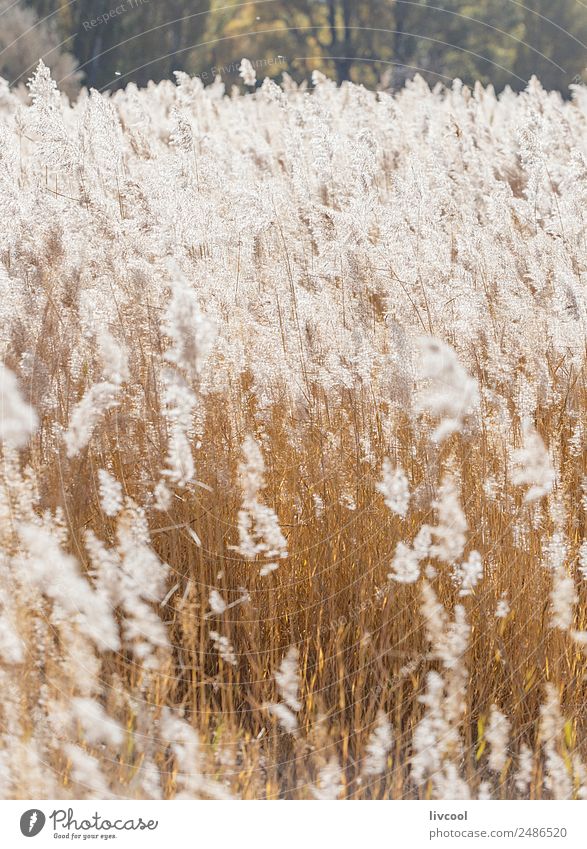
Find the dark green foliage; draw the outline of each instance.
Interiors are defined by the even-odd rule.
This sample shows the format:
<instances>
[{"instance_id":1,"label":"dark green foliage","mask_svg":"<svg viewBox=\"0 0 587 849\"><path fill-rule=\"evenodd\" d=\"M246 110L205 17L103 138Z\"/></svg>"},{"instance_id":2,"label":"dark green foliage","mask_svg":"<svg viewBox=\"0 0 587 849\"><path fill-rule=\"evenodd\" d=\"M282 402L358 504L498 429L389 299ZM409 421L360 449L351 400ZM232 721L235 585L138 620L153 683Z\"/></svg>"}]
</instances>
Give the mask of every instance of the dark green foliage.
<instances>
[{"instance_id":1,"label":"dark green foliage","mask_svg":"<svg viewBox=\"0 0 587 849\"><path fill-rule=\"evenodd\" d=\"M394 89L419 70L431 83L459 77L469 85L478 79L499 89L507 85L519 91L535 73L547 88L557 88L567 95L569 85L579 80L587 63L587 6L575 0L473 0L276 0L272 2L243 3L224 0L84 0L27 0L40 16L52 15L69 50L73 50L89 86L114 87L134 80L140 85L171 76L178 69L201 74L207 83L212 79L211 69L221 67L227 82L238 82L238 64L244 54L266 69L259 76L277 76L283 69L301 81L317 67L341 82L348 79L373 87L383 81ZM115 14L104 24L99 17L111 12ZM288 62L274 61L282 54Z\"/></svg>"}]
</instances>

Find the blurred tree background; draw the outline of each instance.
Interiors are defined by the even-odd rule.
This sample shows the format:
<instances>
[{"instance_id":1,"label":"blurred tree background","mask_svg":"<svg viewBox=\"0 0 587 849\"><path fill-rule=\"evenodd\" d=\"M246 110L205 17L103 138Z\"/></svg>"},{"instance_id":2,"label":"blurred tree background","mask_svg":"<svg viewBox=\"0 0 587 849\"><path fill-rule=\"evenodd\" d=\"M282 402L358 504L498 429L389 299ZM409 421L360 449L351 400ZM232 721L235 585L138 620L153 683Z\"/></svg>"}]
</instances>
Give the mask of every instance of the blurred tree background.
<instances>
[{"instance_id":1,"label":"blurred tree background","mask_svg":"<svg viewBox=\"0 0 587 849\"><path fill-rule=\"evenodd\" d=\"M111 89L134 81L139 84L171 77L175 69L197 74L208 84L218 72L228 85L239 82L238 65L244 55L256 65L259 78L280 76L284 71L300 82L316 68L339 81L350 80L371 87L397 88L418 71L430 82L448 82L456 76L471 85L477 79L501 89L507 85L519 91L535 73L547 88L557 88L567 96L570 84L579 81L587 64L587 4L579 0L331 0L259 0L253 3L224 0L0 0L0 74L13 83L25 80L41 55L64 86L71 90L80 84Z\"/></svg>"}]
</instances>

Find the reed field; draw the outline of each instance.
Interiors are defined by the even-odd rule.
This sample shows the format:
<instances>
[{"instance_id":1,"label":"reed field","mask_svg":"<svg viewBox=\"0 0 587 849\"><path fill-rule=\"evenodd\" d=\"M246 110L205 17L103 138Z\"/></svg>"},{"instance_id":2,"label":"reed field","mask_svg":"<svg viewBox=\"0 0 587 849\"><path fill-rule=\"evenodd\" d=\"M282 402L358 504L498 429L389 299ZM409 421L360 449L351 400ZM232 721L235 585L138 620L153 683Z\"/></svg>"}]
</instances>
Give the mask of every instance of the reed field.
<instances>
[{"instance_id":1,"label":"reed field","mask_svg":"<svg viewBox=\"0 0 587 849\"><path fill-rule=\"evenodd\" d=\"M475 799L587 799L587 89L576 84L569 102L532 80L526 91L430 87L418 76L394 95L315 76L304 85L257 80L253 65L243 60L240 90L187 77L104 95L92 90L70 104L41 62L30 82L27 101L0 82L0 798Z\"/></svg>"}]
</instances>

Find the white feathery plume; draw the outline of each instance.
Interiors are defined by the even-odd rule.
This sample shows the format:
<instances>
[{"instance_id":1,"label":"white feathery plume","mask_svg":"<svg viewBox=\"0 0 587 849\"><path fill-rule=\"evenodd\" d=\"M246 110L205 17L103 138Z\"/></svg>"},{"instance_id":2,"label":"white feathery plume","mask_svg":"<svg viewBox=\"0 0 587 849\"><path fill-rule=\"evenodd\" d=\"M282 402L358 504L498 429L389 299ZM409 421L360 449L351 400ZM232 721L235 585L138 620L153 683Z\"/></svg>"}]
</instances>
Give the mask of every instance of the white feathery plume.
<instances>
[{"instance_id":1,"label":"white feathery plume","mask_svg":"<svg viewBox=\"0 0 587 849\"><path fill-rule=\"evenodd\" d=\"M508 749L511 724L505 716L495 705L492 705L486 730L485 731L485 737L489 745L489 752L488 765L490 770L497 773L501 773L506 763L508 756Z\"/></svg>"},{"instance_id":2,"label":"white feathery plume","mask_svg":"<svg viewBox=\"0 0 587 849\"><path fill-rule=\"evenodd\" d=\"M388 756L393 744L393 735L390 723L386 716L383 712L379 712L375 727L370 736L366 748L366 757L362 772L366 776L375 776L383 774L386 769Z\"/></svg>"},{"instance_id":3,"label":"white feathery plume","mask_svg":"<svg viewBox=\"0 0 587 849\"><path fill-rule=\"evenodd\" d=\"M544 565L555 572L563 567L568 553L568 546L562 532L556 531L548 540L544 546Z\"/></svg>"},{"instance_id":4,"label":"white feathery plume","mask_svg":"<svg viewBox=\"0 0 587 849\"><path fill-rule=\"evenodd\" d=\"M65 435L68 457L72 458L87 446L100 419L105 412L118 406L120 389L129 376L126 352L109 333L103 332L98 336L98 345L101 354L104 380L90 387L71 414L68 429Z\"/></svg>"},{"instance_id":5,"label":"white feathery plume","mask_svg":"<svg viewBox=\"0 0 587 849\"><path fill-rule=\"evenodd\" d=\"M583 579L587 581L587 539L584 539L580 547L579 552L579 571Z\"/></svg>"},{"instance_id":6,"label":"white feathery plume","mask_svg":"<svg viewBox=\"0 0 587 849\"><path fill-rule=\"evenodd\" d=\"M461 759L463 746L459 730L465 709L465 694L467 682L467 671L464 661L464 656L467 650L470 630L463 607L459 604L454 609L454 620L449 620L447 613L439 602L434 591L427 581L422 582L422 612L428 638L432 647L432 655L441 661L445 671L443 676L436 672L428 673L426 695L419 699L427 708L424 717L416 727L413 737L412 778L418 786L430 778L434 784L436 798L466 798L469 792L466 784L458 772L455 761Z\"/></svg>"},{"instance_id":7,"label":"white feathery plume","mask_svg":"<svg viewBox=\"0 0 587 849\"><path fill-rule=\"evenodd\" d=\"M574 611L574 607L578 600L578 596L573 577L568 574L565 568L561 566L553 572L553 583L550 598L551 627L565 631L570 630L573 623Z\"/></svg>"},{"instance_id":8,"label":"white feathery plume","mask_svg":"<svg viewBox=\"0 0 587 849\"><path fill-rule=\"evenodd\" d=\"M238 516L239 544L236 549L241 556L249 560L253 560L260 555L269 560L276 558L283 559L288 557L287 542L281 531L277 516L273 510L259 501L259 495L265 486L264 478L265 464L258 444L253 437L249 436L245 440L243 446L244 461L239 464L239 475L243 496L243 504ZM262 567L260 574L264 576L278 567L277 562L269 562Z\"/></svg>"},{"instance_id":9,"label":"white feathery plume","mask_svg":"<svg viewBox=\"0 0 587 849\"><path fill-rule=\"evenodd\" d=\"M195 479L195 465L191 445L193 411L196 404L196 397L190 389L180 374L168 370L164 375L164 400L166 407L166 414L170 424L170 431L164 476L179 486L186 486Z\"/></svg>"},{"instance_id":10,"label":"white feathery plume","mask_svg":"<svg viewBox=\"0 0 587 849\"><path fill-rule=\"evenodd\" d=\"M118 405L118 386L113 383L104 382L92 386L85 394L82 399L74 409L70 417L69 426L65 436L68 457L72 458L87 446L100 419L104 413Z\"/></svg>"},{"instance_id":11,"label":"white feathery plume","mask_svg":"<svg viewBox=\"0 0 587 849\"><path fill-rule=\"evenodd\" d=\"M499 619L504 619L509 615L510 611L510 607L509 602L505 593L498 601L495 612L495 617Z\"/></svg>"},{"instance_id":12,"label":"white feathery plume","mask_svg":"<svg viewBox=\"0 0 587 849\"><path fill-rule=\"evenodd\" d=\"M128 353L125 347L118 342L108 331L102 330L98 335L97 342L103 369L103 375L106 380L118 386L129 380L130 375L128 361Z\"/></svg>"},{"instance_id":13,"label":"white feathery plume","mask_svg":"<svg viewBox=\"0 0 587 849\"><path fill-rule=\"evenodd\" d=\"M427 525L423 525L415 538L411 547L403 542L398 543L392 562L392 572L388 573L387 578L403 584L415 583L420 577L420 563L430 555L431 539L431 528Z\"/></svg>"},{"instance_id":14,"label":"white feathery plume","mask_svg":"<svg viewBox=\"0 0 587 849\"><path fill-rule=\"evenodd\" d=\"M428 673L426 680L426 693L418 699L426 708L426 713L423 719L419 722L414 731L412 740L411 777L416 786L421 786L432 776L440 774L446 746L454 738L454 734L445 717L443 709L444 691L444 681L438 673L432 671Z\"/></svg>"},{"instance_id":15,"label":"white feathery plume","mask_svg":"<svg viewBox=\"0 0 587 849\"><path fill-rule=\"evenodd\" d=\"M438 339L423 336L419 341L421 358L420 367L420 376L427 384L420 390L417 397L416 408L418 412L425 412L441 420L433 434L434 441L440 443L454 432L461 431L466 417L474 412L479 404L478 382L469 376L466 370L460 363L453 349Z\"/></svg>"},{"instance_id":16,"label":"white feathery plume","mask_svg":"<svg viewBox=\"0 0 587 849\"><path fill-rule=\"evenodd\" d=\"M477 798L479 800L483 800L483 801L492 799L492 790L491 783L487 781L482 781L479 787L479 790Z\"/></svg>"},{"instance_id":17,"label":"white feathery plume","mask_svg":"<svg viewBox=\"0 0 587 849\"><path fill-rule=\"evenodd\" d=\"M420 576L420 564L421 558L417 552L411 547L402 542L398 542L392 562L392 572L388 573L388 579L404 584L416 583Z\"/></svg>"},{"instance_id":18,"label":"white feathery plume","mask_svg":"<svg viewBox=\"0 0 587 849\"><path fill-rule=\"evenodd\" d=\"M73 170L80 165L81 155L80 147L76 140L68 134L61 108L60 96L56 83L52 78L50 71L41 59L34 73L27 83L33 104L27 114L30 130L39 137L39 152L44 164L51 168L65 168Z\"/></svg>"},{"instance_id":19,"label":"white feathery plume","mask_svg":"<svg viewBox=\"0 0 587 849\"><path fill-rule=\"evenodd\" d=\"M123 623L123 630L126 640L132 644L135 655L141 658L145 667L156 667L158 663L155 650L168 647L167 633L164 624L150 605L159 602L164 593L169 567L160 560L151 547L148 526L144 512L128 498L127 505L117 518L117 542L116 553L122 566L117 592L118 601L126 613Z\"/></svg>"},{"instance_id":20,"label":"white feathery plume","mask_svg":"<svg viewBox=\"0 0 587 849\"><path fill-rule=\"evenodd\" d=\"M214 325L201 311L195 289L183 280L176 280L171 287L171 296L168 303L162 325L163 332L172 342L165 354L165 360L185 372L188 377L194 380L202 376L216 339L216 331Z\"/></svg>"},{"instance_id":21,"label":"white feathery plume","mask_svg":"<svg viewBox=\"0 0 587 849\"><path fill-rule=\"evenodd\" d=\"M85 739L92 745L103 743L113 747L118 747L122 744L124 737L123 731L119 724L109 716L101 705L95 699L78 697L72 700L71 704L72 714L82 727Z\"/></svg>"},{"instance_id":22,"label":"white feathery plume","mask_svg":"<svg viewBox=\"0 0 587 849\"><path fill-rule=\"evenodd\" d=\"M384 497L386 506L393 512L403 518L407 515L410 499L409 482L402 468L393 469L388 458L385 458L383 463L382 478L381 482L377 484L377 489Z\"/></svg>"},{"instance_id":23,"label":"white feathery plume","mask_svg":"<svg viewBox=\"0 0 587 849\"><path fill-rule=\"evenodd\" d=\"M153 494L154 499L153 504L154 509L158 511L164 512L168 511L171 505L172 494L167 487L164 481L160 480L155 487Z\"/></svg>"},{"instance_id":24,"label":"white feathery plume","mask_svg":"<svg viewBox=\"0 0 587 849\"><path fill-rule=\"evenodd\" d=\"M123 494L121 484L105 470L101 469L98 472L100 500L102 508L107 516L114 517L119 513L123 505Z\"/></svg>"},{"instance_id":25,"label":"white feathery plume","mask_svg":"<svg viewBox=\"0 0 587 849\"><path fill-rule=\"evenodd\" d=\"M67 614L90 639L102 650L116 650L119 646L118 629L107 598L102 592L93 590L90 584L80 573L78 565L74 558L61 550L59 543L51 532L43 527L32 524L22 524L18 530L24 553L22 557L22 568L28 579L56 603L62 612L61 616ZM54 615L59 619L57 610Z\"/></svg>"},{"instance_id":26,"label":"white feathery plume","mask_svg":"<svg viewBox=\"0 0 587 849\"><path fill-rule=\"evenodd\" d=\"M221 615L225 612L227 608L227 604L222 597L220 593L215 589L211 589L209 596L209 605L211 610L213 614L217 615Z\"/></svg>"},{"instance_id":27,"label":"white feathery plume","mask_svg":"<svg viewBox=\"0 0 587 849\"><path fill-rule=\"evenodd\" d=\"M518 767L515 776L515 782L516 788L524 797L528 794L532 781L534 770L534 753L527 744L522 744L518 756Z\"/></svg>"},{"instance_id":28,"label":"white feathery plume","mask_svg":"<svg viewBox=\"0 0 587 849\"><path fill-rule=\"evenodd\" d=\"M213 630L210 633L210 637L216 650L224 662L232 666L237 666L237 659L232 645L229 639Z\"/></svg>"},{"instance_id":29,"label":"white feathery plume","mask_svg":"<svg viewBox=\"0 0 587 849\"><path fill-rule=\"evenodd\" d=\"M167 417L170 423L166 476L179 486L186 486L194 480L195 468L191 446L194 414L199 399L195 392L199 386L216 338L215 326L201 312L194 288L182 279L173 283L171 293L162 324L162 330L171 343L164 356L166 361L176 368L163 371L164 397Z\"/></svg>"},{"instance_id":30,"label":"white feathery plume","mask_svg":"<svg viewBox=\"0 0 587 849\"><path fill-rule=\"evenodd\" d=\"M283 659L278 672L276 673L275 678L280 696L289 708L293 711L298 712L301 708L301 703L299 699L299 687L300 687L298 666L299 662L299 654L297 649L292 645Z\"/></svg>"},{"instance_id":31,"label":"white feathery plume","mask_svg":"<svg viewBox=\"0 0 587 849\"><path fill-rule=\"evenodd\" d=\"M446 800L446 799L457 800L467 800L471 798L471 793L468 784L460 775L456 764L451 761L447 761L443 765L438 775L434 776L434 782L436 790L436 798Z\"/></svg>"},{"instance_id":32,"label":"white feathery plume","mask_svg":"<svg viewBox=\"0 0 587 849\"><path fill-rule=\"evenodd\" d=\"M275 677L279 694L283 702L275 704L267 704L266 709L276 717L286 732L294 734L297 730L298 724L296 715L301 709L301 703L299 697L300 682L299 677L299 652L293 645L286 654Z\"/></svg>"},{"instance_id":33,"label":"white feathery plume","mask_svg":"<svg viewBox=\"0 0 587 849\"><path fill-rule=\"evenodd\" d=\"M338 759L333 755L320 771L317 785L312 786L311 791L314 798L323 801L338 799L343 789L342 772Z\"/></svg>"},{"instance_id":34,"label":"white feathery plume","mask_svg":"<svg viewBox=\"0 0 587 849\"><path fill-rule=\"evenodd\" d=\"M483 576L483 565L481 555L476 551L471 551L467 560L460 564L455 572L455 576L460 586L459 596L464 597L471 595Z\"/></svg>"},{"instance_id":35,"label":"white feathery plume","mask_svg":"<svg viewBox=\"0 0 587 849\"><path fill-rule=\"evenodd\" d=\"M194 150L194 136L191 124L186 113L174 105L171 110L171 116L174 122L174 127L170 135L170 142L176 149L184 154L192 154Z\"/></svg>"},{"instance_id":36,"label":"white feathery plume","mask_svg":"<svg viewBox=\"0 0 587 849\"><path fill-rule=\"evenodd\" d=\"M203 762L200 743L196 731L181 717L173 713L167 706L161 713L161 733L168 742L175 758L177 769L175 780L177 787L175 798L179 800L192 800L207 797L218 800L229 800L233 798L227 787L207 777L203 772Z\"/></svg>"},{"instance_id":37,"label":"white feathery plume","mask_svg":"<svg viewBox=\"0 0 587 849\"><path fill-rule=\"evenodd\" d=\"M69 743L63 746L64 752L71 763L71 779L82 789L84 793L77 793L76 797L86 796L91 798L112 799L113 795L107 778L103 772L101 762L79 746Z\"/></svg>"},{"instance_id":38,"label":"white feathery plume","mask_svg":"<svg viewBox=\"0 0 587 849\"><path fill-rule=\"evenodd\" d=\"M271 703L266 705L266 708L270 714L274 715L286 733L295 734L298 728L298 723L296 715L283 703Z\"/></svg>"},{"instance_id":39,"label":"white feathery plume","mask_svg":"<svg viewBox=\"0 0 587 849\"><path fill-rule=\"evenodd\" d=\"M160 602L165 590L168 567L161 562L149 544L149 532L144 512L128 498L126 504L117 516L117 546L109 549L90 531L85 534L85 542L92 565L92 573L98 589L111 608L119 608L125 613L122 622L122 632L125 640L136 657L140 658L146 669L158 666L157 650L167 648L168 642L165 626L151 605Z\"/></svg>"},{"instance_id":40,"label":"white feathery plume","mask_svg":"<svg viewBox=\"0 0 587 849\"><path fill-rule=\"evenodd\" d=\"M546 698L540 709L540 736L545 758L545 766L546 770L545 787L551 791L555 800L572 799L573 785L564 760L557 748L564 726L564 720L561 715L559 698L555 686L550 682L546 684L545 693Z\"/></svg>"},{"instance_id":41,"label":"white feathery plume","mask_svg":"<svg viewBox=\"0 0 587 849\"><path fill-rule=\"evenodd\" d=\"M6 664L19 664L24 660L26 644L19 633L17 613L15 607L13 593L9 592L0 582L0 657ZM0 557L0 568L7 570L6 564L2 563Z\"/></svg>"},{"instance_id":42,"label":"white feathery plume","mask_svg":"<svg viewBox=\"0 0 587 849\"><path fill-rule=\"evenodd\" d=\"M22 398L15 375L0 362L0 441L11 447L20 448L26 445L29 438L35 431L38 425L38 420L35 412Z\"/></svg>"},{"instance_id":43,"label":"white feathery plume","mask_svg":"<svg viewBox=\"0 0 587 849\"><path fill-rule=\"evenodd\" d=\"M430 528L434 541L430 551L431 555L451 565L462 555L466 541L467 521L461 507L456 482L452 477L446 476L443 480L437 497L433 504L438 516L438 524Z\"/></svg>"},{"instance_id":44,"label":"white feathery plume","mask_svg":"<svg viewBox=\"0 0 587 849\"><path fill-rule=\"evenodd\" d=\"M247 86L255 86L257 80L256 71L249 59L243 58L240 65L239 74Z\"/></svg>"},{"instance_id":45,"label":"white feathery plume","mask_svg":"<svg viewBox=\"0 0 587 849\"><path fill-rule=\"evenodd\" d=\"M529 503L539 499L551 492L556 478L555 471L549 454L541 437L527 419L523 424L523 433L524 441L522 447L512 452L512 460L513 466L511 479L514 485L530 487L524 497L524 502Z\"/></svg>"}]
</instances>

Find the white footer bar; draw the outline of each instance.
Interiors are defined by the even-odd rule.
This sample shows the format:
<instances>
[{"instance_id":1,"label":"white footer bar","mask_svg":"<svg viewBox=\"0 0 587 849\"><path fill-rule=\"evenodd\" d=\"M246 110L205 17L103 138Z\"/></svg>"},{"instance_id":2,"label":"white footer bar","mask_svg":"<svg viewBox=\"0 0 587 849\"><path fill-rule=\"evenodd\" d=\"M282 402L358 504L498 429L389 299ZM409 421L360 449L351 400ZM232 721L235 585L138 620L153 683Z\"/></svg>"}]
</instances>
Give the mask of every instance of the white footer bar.
<instances>
[{"instance_id":1,"label":"white footer bar","mask_svg":"<svg viewBox=\"0 0 587 849\"><path fill-rule=\"evenodd\" d=\"M329 802L115 801L40 801L0 801L0 845L9 849L13 846L83 845L127 847L158 846L219 847L223 849L252 849L294 847L325 849L419 849L423 847L496 847L533 846L566 849L583 849L587 845L586 802L525 802L503 801L449 802Z\"/></svg>"}]
</instances>

